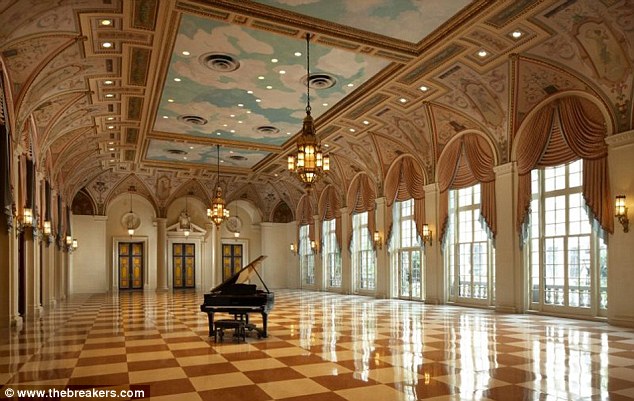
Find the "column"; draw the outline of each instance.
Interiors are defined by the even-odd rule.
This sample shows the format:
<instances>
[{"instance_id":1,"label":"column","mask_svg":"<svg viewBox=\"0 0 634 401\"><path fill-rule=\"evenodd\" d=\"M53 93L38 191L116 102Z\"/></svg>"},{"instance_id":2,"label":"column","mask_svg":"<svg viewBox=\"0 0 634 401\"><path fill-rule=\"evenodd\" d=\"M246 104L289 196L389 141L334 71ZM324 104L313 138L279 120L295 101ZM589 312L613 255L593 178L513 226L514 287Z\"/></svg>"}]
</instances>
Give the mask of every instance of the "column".
<instances>
[{"instance_id":1,"label":"column","mask_svg":"<svg viewBox=\"0 0 634 401\"><path fill-rule=\"evenodd\" d=\"M425 222L427 223L432 234L432 243L424 246L425 282L425 302L432 304L443 304L447 302L446 281L446 275L441 245L439 235L440 222L438 220L438 210L439 192L437 182L424 186L425 196Z\"/></svg>"},{"instance_id":2,"label":"column","mask_svg":"<svg viewBox=\"0 0 634 401\"><path fill-rule=\"evenodd\" d=\"M56 303L54 295L54 273L55 255L54 253L55 245L49 242L48 238L44 237L40 244L40 248L42 264L41 268L42 302L42 306L47 307L54 307Z\"/></svg>"},{"instance_id":3,"label":"column","mask_svg":"<svg viewBox=\"0 0 634 401\"><path fill-rule=\"evenodd\" d=\"M615 195L626 195L627 216L629 220L629 232L624 232L624 228L615 217L614 224L614 235L609 235L608 242L608 323L616 325L634 327L634 310L632 306L632 288L634 288L634 272L631 252L634 247L634 181L631 176L634 169L634 129L605 138L608 145L608 158L612 196L611 202L615 202Z\"/></svg>"},{"instance_id":4,"label":"column","mask_svg":"<svg viewBox=\"0 0 634 401\"><path fill-rule=\"evenodd\" d=\"M524 291L524 267L522 262L519 239L516 227L517 191L517 170L515 161L494 167L494 172L496 176L496 206L498 226L495 242L495 305L496 311L508 313L522 313L525 308Z\"/></svg>"},{"instance_id":5,"label":"column","mask_svg":"<svg viewBox=\"0 0 634 401\"><path fill-rule=\"evenodd\" d=\"M167 282L167 237L166 226L167 218L157 218L155 219L157 230L157 285L156 292L164 291L168 291Z\"/></svg>"},{"instance_id":6,"label":"column","mask_svg":"<svg viewBox=\"0 0 634 401\"><path fill-rule=\"evenodd\" d=\"M201 271L201 281L203 290L208 291L215 286L216 281L215 266L215 254L216 256L215 245L216 229L214 224L210 222L205 222L205 229L206 231L203 244L203 255Z\"/></svg>"},{"instance_id":7,"label":"column","mask_svg":"<svg viewBox=\"0 0 634 401\"><path fill-rule=\"evenodd\" d=\"M390 298L390 288L392 288L389 259L388 254L388 248L385 243L387 230L385 218L387 209L385 197L375 199L376 205L375 215L376 225L375 229L378 231L381 238L381 244L378 245L375 250L376 254L377 277L376 290L376 298Z\"/></svg>"},{"instance_id":8,"label":"column","mask_svg":"<svg viewBox=\"0 0 634 401\"><path fill-rule=\"evenodd\" d=\"M26 227L24 233L25 270L26 278L25 290L26 292L26 316L37 317L42 313L40 295L40 269L39 246L36 235L35 229L31 227Z\"/></svg>"},{"instance_id":9,"label":"column","mask_svg":"<svg viewBox=\"0 0 634 401\"><path fill-rule=\"evenodd\" d=\"M4 255L0 259L0 294L6 294L6 296L0 297L0 328L5 328L11 325L11 300L9 295L11 288L11 270L13 267L10 262L12 258L11 251L10 241L13 231L7 224L6 216L3 212L0 216L0 255Z\"/></svg>"},{"instance_id":10,"label":"column","mask_svg":"<svg viewBox=\"0 0 634 401\"><path fill-rule=\"evenodd\" d=\"M342 233L342 247L341 252L342 274L342 294L351 294L353 286L352 275L351 254L348 245L348 241L351 230L350 217L347 208L342 208L341 211Z\"/></svg>"},{"instance_id":11,"label":"column","mask_svg":"<svg viewBox=\"0 0 634 401\"><path fill-rule=\"evenodd\" d=\"M314 236L317 248L314 257L314 271L315 279L314 288L318 290L323 291L325 287L324 283L323 264L323 258L322 251L323 253L322 231L321 220L319 219L319 215L314 215L313 218L314 224L313 224L315 231L315 236Z\"/></svg>"}]
</instances>

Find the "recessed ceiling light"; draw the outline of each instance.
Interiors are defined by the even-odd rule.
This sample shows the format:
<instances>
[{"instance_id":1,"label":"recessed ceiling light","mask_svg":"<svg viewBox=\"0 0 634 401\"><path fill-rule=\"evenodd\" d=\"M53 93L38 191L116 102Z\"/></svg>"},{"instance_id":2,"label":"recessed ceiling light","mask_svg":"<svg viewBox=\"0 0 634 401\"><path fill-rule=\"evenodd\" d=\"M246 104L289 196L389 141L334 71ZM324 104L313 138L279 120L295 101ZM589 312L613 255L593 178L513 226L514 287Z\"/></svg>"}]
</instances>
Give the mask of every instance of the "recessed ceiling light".
<instances>
[{"instance_id":1,"label":"recessed ceiling light","mask_svg":"<svg viewBox=\"0 0 634 401\"><path fill-rule=\"evenodd\" d=\"M235 130L231 129L233 130L230 130L231 133L235 133Z\"/></svg>"},{"instance_id":2,"label":"recessed ceiling light","mask_svg":"<svg viewBox=\"0 0 634 401\"><path fill-rule=\"evenodd\" d=\"M419 87L420 90L424 92L428 91L430 89L427 86L423 85Z\"/></svg>"},{"instance_id":3,"label":"recessed ceiling light","mask_svg":"<svg viewBox=\"0 0 634 401\"><path fill-rule=\"evenodd\" d=\"M353 133L357 131L356 130L352 128L350 128L349 131Z\"/></svg>"},{"instance_id":4,"label":"recessed ceiling light","mask_svg":"<svg viewBox=\"0 0 634 401\"><path fill-rule=\"evenodd\" d=\"M109 151L113 151L116 149L113 148L109 148Z\"/></svg>"},{"instance_id":5,"label":"recessed ceiling light","mask_svg":"<svg viewBox=\"0 0 634 401\"><path fill-rule=\"evenodd\" d=\"M407 101L407 99L405 98L401 98L398 100L402 103L406 103Z\"/></svg>"},{"instance_id":6,"label":"recessed ceiling light","mask_svg":"<svg viewBox=\"0 0 634 401\"><path fill-rule=\"evenodd\" d=\"M244 107L244 104L240 103L239 102L238 107Z\"/></svg>"},{"instance_id":7,"label":"recessed ceiling light","mask_svg":"<svg viewBox=\"0 0 634 401\"><path fill-rule=\"evenodd\" d=\"M114 94L110 93L108 93L104 96L107 98L113 98L114 96Z\"/></svg>"},{"instance_id":8,"label":"recessed ceiling light","mask_svg":"<svg viewBox=\"0 0 634 401\"><path fill-rule=\"evenodd\" d=\"M276 177L278 177L278 174L276 173L273 175Z\"/></svg>"},{"instance_id":9,"label":"recessed ceiling light","mask_svg":"<svg viewBox=\"0 0 634 401\"><path fill-rule=\"evenodd\" d=\"M252 90L248 90L247 93L249 94L253 94L253 91Z\"/></svg>"},{"instance_id":10,"label":"recessed ceiling light","mask_svg":"<svg viewBox=\"0 0 634 401\"><path fill-rule=\"evenodd\" d=\"M216 132L216 135L219 136L221 135L221 132Z\"/></svg>"},{"instance_id":11,"label":"recessed ceiling light","mask_svg":"<svg viewBox=\"0 0 634 401\"><path fill-rule=\"evenodd\" d=\"M258 76L259 81L260 80L263 80L264 78L264 76Z\"/></svg>"},{"instance_id":12,"label":"recessed ceiling light","mask_svg":"<svg viewBox=\"0 0 634 401\"><path fill-rule=\"evenodd\" d=\"M261 99L256 99L256 102L259 102L257 103L261 102Z\"/></svg>"},{"instance_id":13,"label":"recessed ceiling light","mask_svg":"<svg viewBox=\"0 0 634 401\"><path fill-rule=\"evenodd\" d=\"M111 48L113 45L113 43L111 42L103 42L101 45L102 48Z\"/></svg>"},{"instance_id":14,"label":"recessed ceiling light","mask_svg":"<svg viewBox=\"0 0 634 401\"><path fill-rule=\"evenodd\" d=\"M169 99L167 100L169 103L173 103L174 101L174 99Z\"/></svg>"},{"instance_id":15,"label":"recessed ceiling light","mask_svg":"<svg viewBox=\"0 0 634 401\"><path fill-rule=\"evenodd\" d=\"M100 25L104 26L108 26L112 25L113 21L110 19L104 19L100 20Z\"/></svg>"},{"instance_id":16,"label":"recessed ceiling light","mask_svg":"<svg viewBox=\"0 0 634 401\"><path fill-rule=\"evenodd\" d=\"M187 160L187 157L185 156L182 157L184 158L182 159Z\"/></svg>"},{"instance_id":17,"label":"recessed ceiling light","mask_svg":"<svg viewBox=\"0 0 634 401\"><path fill-rule=\"evenodd\" d=\"M485 50L481 50L477 52L478 56L482 58L487 56L488 54L489 53Z\"/></svg>"},{"instance_id":18,"label":"recessed ceiling light","mask_svg":"<svg viewBox=\"0 0 634 401\"><path fill-rule=\"evenodd\" d=\"M113 83L113 81L111 80L105 80L103 83L106 85L112 85Z\"/></svg>"},{"instance_id":19,"label":"recessed ceiling light","mask_svg":"<svg viewBox=\"0 0 634 401\"><path fill-rule=\"evenodd\" d=\"M113 159L111 159L110 162L115 162L115 160Z\"/></svg>"},{"instance_id":20,"label":"recessed ceiling light","mask_svg":"<svg viewBox=\"0 0 634 401\"><path fill-rule=\"evenodd\" d=\"M106 128L110 129L114 129L115 127L112 125L110 125Z\"/></svg>"},{"instance_id":21,"label":"recessed ceiling light","mask_svg":"<svg viewBox=\"0 0 634 401\"><path fill-rule=\"evenodd\" d=\"M228 125L227 124L223 124L223 127L227 127Z\"/></svg>"},{"instance_id":22,"label":"recessed ceiling light","mask_svg":"<svg viewBox=\"0 0 634 401\"><path fill-rule=\"evenodd\" d=\"M247 114L251 114L252 112L249 110L246 111Z\"/></svg>"},{"instance_id":23,"label":"recessed ceiling light","mask_svg":"<svg viewBox=\"0 0 634 401\"><path fill-rule=\"evenodd\" d=\"M325 147L329 147L329 144L324 144Z\"/></svg>"},{"instance_id":24,"label":"recessed ceiling light","mask_svg":"<svg viewBox=\"0 0 634 401\"><path fill-rule=\"evenodd\" d=\"M363 123L363 124L368 125L369 125L369 121L368 120L364 120Z\"/></svg>"},{"instance_id":25,"label":"recessed ceiling light","mask_svg":"<svg viewBox=\"0 0 634 401\"><path fill-rule=\"evenodd\" d=\"M110 121L114 120L114 117L108 117L107 120Z\"/></svg>"},{"instance_id":26,"label":"recessed ceiling light","mask_svg":"<svg viewBox=\"0 0 634 401\"><path fill-rule=\"evenodd\" d=\"M224 163L224 160L220 160L220 163Z\"/></svg>"},{"instance_id":27,"label":"recessed ceiling light","mask_svg":"<svg viewBox=\"0 0 634 401\"><path fill-rule=\"evenodd\" d=\"M238 123L241 124L244 122L240 120L239 119Z\"/></svg>"},{"instance_id":28,"label":"recessed ceiling light","mask_svg":"<svg viewBox=\"0 0 634 401\"><path fill-rule=\"evenodd\" d=\"M328 103L322 103L322 106L328 106Z\"/></svg>"},{"instance_id":29,"label":"recessed ceiling light","mask_svg":"<svg viewBox=\"0 0 634 401\"><path fill-rule=\"evenodd\" d=\"M194 146L190 146L189 149L194 149Z\"/></svg>"},{"instance_id":30,"label":"recessed ceiling light","mask_svg":"<svg viewBox=\"0 0 634 401\"><path fill-rule=\"evenodd\" d=\"M272 58L271 61L273 63L277 63L278 61L278 59L274 58Z\"/></svg>"},{"instance_id":31,"label":"recessed ceiling light","mask_svg":"<svg viewBox=\"0 0 634 401\"><path fill-rule=\"evenodd\" d=\"M516 30L511 33L511 36L516 39L520 38L523 34L523 32L518 30Z\"/></svg>"},{"instance_id":32,"label":"recessed ceiling light","mask_svg":"<svg viewBox=\"0 0 634 401\"><path fill-rule=\"evenodd\" d=\"M286 132L286 135L291 135L291 132Z\"/></svg>"},{"instance_id":33,"label":"recessed ceiling light","mask_svg":"<svg viewBox=\"0 0 634 401\"><path fill-rule=\"evenodd\" d=\"M235 117L235 114L230 114L230 117L233 118Z\"/></svg>"},{"instance_id":34,"label":"recessed ceiling light","mask_svg":"<svg viewBox=\"0 0 634 401\"><path fill-rule=\"evenodd\" d=\"M302 53L300 52L296 52L293 54L297 57L303 56L302 55Z\"/></svg>"},{"instance_id":35,"label":"recessed ceiling light","mask_svg":"<svg viewBox=\"0 0 634 401\"><path fill-rule=\"evenodd\" d=\"M113 142L108 142L109 145L113 145L115 143Z\"/></svg>"},{"instance_id":36,"label":"recessed ceiling light","mask_svg":"<svg viewBox=\"0 0 634 401\"><path fill-rule=\"evenodd\" d=\"M348 83L347 85L348 87L352 87L355 85L352 83Z\"/></svg>"},{"instance_id":37,"label":"recessed ceiling light","mask_svg":"<svg viewBox=\"0 0 634 401\"><path fill-rule=\"evenodd\" d=\"M192 54L188 51L182 51L182 55L186 56L190 56L188 55Z\"/></svg>"},{"instance_id":38,"label":"recessed ceiling light","mask_svg":"<svg viewBox=\"0 0 634 401\"><path fill-rule=\"evenodd\" d=\"M286 71L285 70L281 70L280 69L279 74L284 75L282 74L286 74Z\"/></svg>"},{"instance_id":39,"label":"recessed ceiling light","mask_svg":"<svg viewBox=\"0 0 634 401\"><path fill-rule=\"evenodd\" d=\"M272 89L272 87L273 86L269 85L265 87L268 89Z\"/></svg>"},{"instance_id":40,"label":"recessed ceiling light","mask_svg":"<svg viewBox=\"0 0 634 401\"><path fill-rule=\"evenodd\" d=\"M179 82L182 80L179 78L174 78L174 81Z\"/></svg>"},{"instance_id":41,"label":"recessed ceiling light","mask_svg":"<svg viewBox=\"0 0 634 401\"><path fill-rule=\"evenodd\" d=\"M166 119L170 118L166 115L163 115L164 120L165 119Z\"/></svg>"},{"instance_id":42,"label":"recessed ceiling light","mask_svg":"<svg viewBox=\"0 0 634 401\"><path fill-rule=\"evenodd\" d=\"M231 150L230 149L229 153L232 154L235 152Z\"/></svg>"}]
</instances>

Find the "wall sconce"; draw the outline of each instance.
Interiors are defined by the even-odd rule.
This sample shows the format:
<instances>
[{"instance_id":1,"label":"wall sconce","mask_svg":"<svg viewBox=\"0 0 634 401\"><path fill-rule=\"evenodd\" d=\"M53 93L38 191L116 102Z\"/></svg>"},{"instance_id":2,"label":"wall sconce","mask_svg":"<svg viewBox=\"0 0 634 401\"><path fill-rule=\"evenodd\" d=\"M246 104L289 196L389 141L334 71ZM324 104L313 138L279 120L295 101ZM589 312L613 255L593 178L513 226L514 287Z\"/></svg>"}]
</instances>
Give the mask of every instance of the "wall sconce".
<instances>
[{"instance_id":1,"label":"wall sconce","mask_svg":"<svg viewBox=\"0 0 634 401\"><path fill-rule=\"evenodd\" d=\"M428 224L423 224L423 231L422 240L425 245L429 243L429 246L432 246L432 230L430 230Z\"/></svg>"},{"instance_id":2,"label":"wall sconce","mask_svg":"<svg viewBox=\"0 0 634 401\"><path fill-rule=\"evenodd\" d=\"M51 222L49 221L44 221L43 224L43 228L42 230L44 235L46 236L50 236L52 233Z\"/></svg>"},{"instance_id":3,"label":"wall sconce","mask_svg":"<svg viewBox=\"0 0 634 401\"><path fill-rule=\"evenodd\" d=\"M290 243L290 250L293 255L297 255L297 247L295 243Z\"/></svg>"},{"instance_id":4,"label":"wall sconce","mask_svg":"<svg viewBox=\"0 0 634 401\"><path fill-rule=\"evenodd\" d=\"M70 247L71 245L72 247L72 237L70 236L66 236L66 245Z\"/></svg>"},{"instance_id":5,"label":"wall sconce","mask_svg":"<svg viewBox=\"0 0 634 401\"><path fill-rule=\"evenodd\" d=\"M185 229L183 233L185 237L188 237L190 235L190 231L189 229Z\"/></svg>"},{"instance_id":6,"label":"wall sconce","mask_svg":"<svg viewBox=\"0 0 634 401\"><path fill-rule=\"evenodd\" d=\"M623 231L626 233L629 232L629 220L627 216L626 198L625 194L616 196L615 209L615 216L623 227Z\"/></svg>"},{"instance_id":7,"label":"wall sconce","mask_svg":"<svg viewBox=\"0 0 634 401\"><path fill-rule=\"evenodd\" d=\"M127 229L127 231L129 235L129 236L133 236L135 231L133 227L132 229L131 227Z\"/></svg>"},{"instance_id":8,"label":"wall sconce","mask_svg":"<svg viewBox=\"0 0 634 401\"><path fill-rule=\"evenodd\" d=\"M373 233L373 242L375 247L380 250L382 249L382 239L380 234L378 230Z\"/></svg>"},{"instance_id":9,"label":"wall sconce","mask_svg":"<svg viewBox=\"0 0 634 401\"><path fill-rule=\"evenodd\" d=\"M27 227L31 227L33 224L33 212L31 208L24 208L23 213L23 225Z\"/></svg>"},{"instance_id":10,"label":"wall sconce","mask_svg":"<svg viewBox=\"0 0 634 401\"><path fill-rule=\"evenodd\" d=\"M78 248L78 241L75 239L73 239L72 242L72 249L75 250Z\"/></svg>"},{"instance_id":11,"label":"wall sconce","mask_svg":"<svg viewBox=\"0 0 634 401\"><path fill-rule=\"evenodd\" d=\"M311 248L314 254L319 252L319 245L315 242L317 241L312 240L310 243Z\"/></svg>"}]
</instances>

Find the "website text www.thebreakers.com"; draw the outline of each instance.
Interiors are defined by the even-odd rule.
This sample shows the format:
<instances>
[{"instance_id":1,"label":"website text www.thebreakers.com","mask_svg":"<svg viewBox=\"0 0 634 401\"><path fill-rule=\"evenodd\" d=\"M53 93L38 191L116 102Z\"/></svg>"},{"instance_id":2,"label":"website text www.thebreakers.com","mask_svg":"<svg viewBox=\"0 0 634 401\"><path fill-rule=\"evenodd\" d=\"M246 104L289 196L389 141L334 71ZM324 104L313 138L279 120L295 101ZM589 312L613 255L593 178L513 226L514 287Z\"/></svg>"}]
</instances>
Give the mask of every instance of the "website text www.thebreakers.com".
<instances>
[{"instance_id":1,"label":"website text www.thebreakers.com","mask_svg":"<svg viewBox=\"0 0 634 401\"><path fill-rule=\"evenodd\" d=\"M7 398L15 398L19 399L26 398L33 399L58 398L112 398L135 399L141 399L149 397L149 386L142 386L147 388L127 388L123 389L103 388L80 388L76 389L68 388L43 388L38 386L28 387L22 386L8 387L7 385L2 393Z\"/></svg>"}]
</instances>

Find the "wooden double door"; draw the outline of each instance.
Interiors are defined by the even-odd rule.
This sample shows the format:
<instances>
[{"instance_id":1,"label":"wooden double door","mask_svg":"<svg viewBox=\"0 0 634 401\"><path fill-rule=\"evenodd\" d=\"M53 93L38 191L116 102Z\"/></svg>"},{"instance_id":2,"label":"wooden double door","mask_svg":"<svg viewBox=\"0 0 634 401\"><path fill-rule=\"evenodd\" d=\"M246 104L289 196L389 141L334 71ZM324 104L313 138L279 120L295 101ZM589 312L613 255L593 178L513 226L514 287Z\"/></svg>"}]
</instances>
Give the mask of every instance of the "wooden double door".
<instances>
[{"instance_id":1,"label":"wooden double door","mask_svg":"<svg viewBox=\"0 0 634 401\"><path fill-rule=\"evenodd\" d=\"M190 243L174 243L172 249L173 281L173 288L177 289L182 288L195 288L195 245Z\"/></svg>"},{"instance_id":2,"label":"wooden double door","mask_svg":"<svg viewBox=\"0 0 634 401\"><path fill-rule=\"evenodd\" d=\"M144 247L142 242L120 242L118 246L119 272L119 290L128 290L143 289L143 272L144 268L143 264L144 260Z\"/></svg>"}]
</instances>

